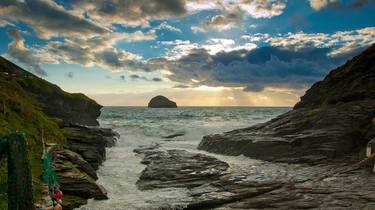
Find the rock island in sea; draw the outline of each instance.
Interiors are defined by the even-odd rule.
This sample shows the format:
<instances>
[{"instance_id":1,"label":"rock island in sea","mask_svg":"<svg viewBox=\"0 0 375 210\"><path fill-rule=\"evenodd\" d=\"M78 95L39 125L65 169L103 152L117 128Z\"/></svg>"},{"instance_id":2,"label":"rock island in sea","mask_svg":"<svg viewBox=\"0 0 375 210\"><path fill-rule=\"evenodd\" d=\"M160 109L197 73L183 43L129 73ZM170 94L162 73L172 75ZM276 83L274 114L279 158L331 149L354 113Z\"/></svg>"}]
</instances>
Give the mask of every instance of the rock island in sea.
<instances>
[{"instance_id":1,"label":"rock island in sea","mask_svg":"<svg viewBox=\"0 0 375 210\"><path fill-rule=\"evenodd\" d=\"M177 108L177 106L176 102L170 100L164 96L159 95L151 99L149 103L148 102L148 107L151 108Z\"/></svg>"}]
</instances>

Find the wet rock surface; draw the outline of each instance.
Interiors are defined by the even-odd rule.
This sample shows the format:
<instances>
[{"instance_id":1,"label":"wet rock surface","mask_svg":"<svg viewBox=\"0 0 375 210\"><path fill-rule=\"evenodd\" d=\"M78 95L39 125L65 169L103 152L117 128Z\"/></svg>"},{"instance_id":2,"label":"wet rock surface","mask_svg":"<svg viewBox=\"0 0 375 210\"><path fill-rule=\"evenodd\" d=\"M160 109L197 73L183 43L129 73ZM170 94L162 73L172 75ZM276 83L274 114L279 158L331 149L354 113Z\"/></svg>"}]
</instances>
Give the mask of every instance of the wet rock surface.
<instances>
[{"instance_id":1,"label":"wet rock surface","mask_svg":"<svg viewBox=\"0 0 375 210\"><path fill-rule=\"evenodd\" d=\"M190 188L200 186L213 179L217 179L229 166L228 164L215 158L206 155L189 153L183 150L169 150L165 152L161 151L147 152L145 158L140 162L147 165L146 169L142 172L141 176L137 184L138 188L142 190L169 187L181 187L181 186Z\"/></svg>"},{"instance_id":2,"label":"wet rock surface","mask_svg":"<svg viewBox=\"0 0 375 210\"><path fill-rule=\"evenodd\" d=\"M63 130L67 140L67 147L71 150L79 154L96 170L97 170L99 166L105 159L105 148L114 145L116 141L116 138L118 138L118 134L114 132L110 129L106 129L93 127L93 128L89 127L72 125L68 127L63 128Z\"/></svg>"},{"instance_id":3,"label":"wet rock surface","mask_svg":"<svg viewBox=\"0 0 375 210\"><path fill-rule=\"evenodd\" d=\"M137 183L140 190L152 190L162 188L187 188L189 192L189 202L178 208L185 209L218 209L222 210L233 209L375 209L375 177L369 171L357 167L353 157L332 161L325 164L316 165L275 163L249 160L249 165L239 165L235 163L228 164L215 158L202 154L191 153L180 150L163 151L159 150L149 150L143 152L145 156L142 162L147 166L141 175Z\"/></svg>"},{"instance_id":4,"label":"wet rock surface","mask_svg":"<svg viewBox=\"0 0 375 210\"><path fill-rule=\"evenodd\" d=\"M51 154L54 159L54 167L59 177L61 189L64 194L63 203L64 209L73 209L87 203L86 200L92 198L98 200L108 199L106 190L101 186L96 183L97 177L96 171L105 159L105 148L108 147L114 146L119 136L120 135L110 129L94 127L89 127L72 125L62 129L67 139L67 143L63 149L60 148L50 149Z\"/></svg>"},{"instance_id":5,"label":"wet rock surface","mask_svg":"<svg viewBox=\"0 0 375 210\"><path fill-rule=\"evenodd\" d=\"M375 44L361 54L355 57L344 65L332 71L324 80L313 85L295 106L293 110L265 123L220 134L205 136L199 145L199 149L215 153L230 155L243 155L254 158L270 161L315 163L358 152L365 147L368 141L375 136L375 127L371 121L375 116Z\"/></svg>"},{"instance_id":6,"label":"wet rock surface","mask_svg":"<svg viewBox=\"0 0 375 210\"><path fill-rule=\"evenodd\" d=\"M163 138L168 139L172 139L178 137L183 136L186 134L184 133L174 133L176 134L172 134L164 136L163 137Z\"/></svg>"}]
</instances>

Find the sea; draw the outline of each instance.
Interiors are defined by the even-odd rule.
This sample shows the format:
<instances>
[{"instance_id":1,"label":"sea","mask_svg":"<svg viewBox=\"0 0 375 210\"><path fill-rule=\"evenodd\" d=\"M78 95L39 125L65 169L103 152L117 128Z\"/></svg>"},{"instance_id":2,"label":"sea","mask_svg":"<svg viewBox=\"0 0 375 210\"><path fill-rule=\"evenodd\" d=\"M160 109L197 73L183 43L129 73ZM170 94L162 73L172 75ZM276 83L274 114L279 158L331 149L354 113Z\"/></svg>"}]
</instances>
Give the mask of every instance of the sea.
<instances>
[{"instance_id":1,"label":"sea","mask_svg":"<svg viewBox=\"0 0 375 210\"><path fill-rule=\"evenodd\" d=\"M233 157L207 153L196 149L203 136L217 133L221 133L235 129L243 128L262 123L288 111L292 109L288 107L181 107L173 109L152 109L145 107L104 107L99 120L101 127L111 128L121 135L115 147L107 148L107 159L99 169L97 183L105 187L108 192L109 200L89 200L87 204L76 210L126 210L179 209L189 202L186 189L180 188L172 188L144 191L137 190L136 182L145 166L140 163L143 157L139 154L134 153L133 150L141 146L156 144L160 144L162 150L175 149L180 149L196 153L202 153L211 155L230 164L230 166L238 166L240 167L251 166L255 160L242 156ZM163 137L178 134L182 135L175 138L167 139Z\"/></svg>"}]
</instances>

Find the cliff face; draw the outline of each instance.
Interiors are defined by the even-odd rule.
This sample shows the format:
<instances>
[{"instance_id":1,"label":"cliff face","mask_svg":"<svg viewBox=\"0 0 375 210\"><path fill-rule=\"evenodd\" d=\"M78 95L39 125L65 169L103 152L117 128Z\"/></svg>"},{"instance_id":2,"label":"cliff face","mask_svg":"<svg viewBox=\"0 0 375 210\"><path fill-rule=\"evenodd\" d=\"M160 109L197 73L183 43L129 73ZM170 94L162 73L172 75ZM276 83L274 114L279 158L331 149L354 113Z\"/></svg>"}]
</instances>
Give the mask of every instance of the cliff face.
<instances>
[{"instance_id":1,"label":"cliff face","mask_svg":"<svg viewBox=\"0 0 375 210\"><path fill-rule=\"evenodd\" d=\"M342 66L332 71L324 80L313 85L290 112L284 114L268 122L243 129L236 130L221 134L205 136L197 148L216 153L231 155L245 155L250 157L273 161L294 162L316 162L321 160L334 158L360 151L371 138L375 137L375 127L371 121L375 116L375 44Z\"/></svg>"},{"instance_id":2,"label":"cliff face","mask_svg":"<svg viewBox=\"0 0 375 210\"><path fill-rule=\"evenodd\" d=\"M99 109L103 108L93 100L82 94L70 94L62 90L57 86L37 77L30 73L24 70L0 56L0 65L1 67L0 72L5 76L7 75L15 79L19 84L31 97L35 98L46 114L52 117L58 118L62 120L64 124L74 124L94 126L98 125L97 119L101 113Z\"/></svg>"},{"instance_id":3,"label":"cliff face","mask_svg":"<svg viewBox=\"0 0 375 210\"><path fill-rule=\"evenodd\" d=\"M318 82L312 86L295 106L294 109L307 108L319 108L319 107L335 105L354 101L371 100L375 99L375 75L375 45L374 45L342 66L330 72L323 81Z\"/></svg>"},{"instance_id":4,"label":"cliff face","mask_svg":"<svg viewBox=\"0 0 375 210\"><path fill-rule=\"evenodd\" d=\"M5 133L19 131L25 133L28 142L33 183L34 197L36 202L41 201L45 190L41 181L43 171L41 159L42 155L42 135L54 161L54 166L60 178L61 189L64 193L64 209L73 209L87 202L88 198L101 199L106 199L106 193L103 187L96 184L95 180L97 179L96 170L105 159L105 147L114 145L118 134L109 129L86 127L98 125L97 118L100 114L101 106L94 101L82 94L70 94L63 91L57 86L37 77L5 59L0 56L0 132ZM6 179L7 171L5 162L0 160L0 209L7 209Z\"/></svg>"}]
</instances>

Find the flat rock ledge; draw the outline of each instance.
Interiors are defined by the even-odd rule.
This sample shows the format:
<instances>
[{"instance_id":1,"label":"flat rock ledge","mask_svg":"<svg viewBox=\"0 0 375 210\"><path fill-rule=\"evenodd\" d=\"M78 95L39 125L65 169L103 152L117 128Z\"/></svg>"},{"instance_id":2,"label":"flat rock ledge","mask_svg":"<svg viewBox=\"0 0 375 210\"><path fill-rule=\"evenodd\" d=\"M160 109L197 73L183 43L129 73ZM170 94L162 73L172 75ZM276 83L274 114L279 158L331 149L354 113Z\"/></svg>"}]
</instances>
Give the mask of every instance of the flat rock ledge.
<instances>
[{"instance_id":1,"label":"flat rock ledge","mask_svg":"<svg viewBox=\"0 0 375 210\"><path fill-rule=\"evenodd\" d=\"M274 163L259 161L247 168L237 165L230 165L213 157L202 154L192 153L181 150L170 150L166 151L156 150L142 150L145 156L142 162L146 167L137 182L139 190L155 190L163 188L187 188L189 197L187 205L175 207L176 209L217 209L224 210L233 209L237 210L252 209L333 209L375 209L375 177L368 171L354 167L350 164L344 163L348 160L321 165L293 164ZM174 207L156 207L160 209L173 209Z\"/></svg>"}]
</instances>

